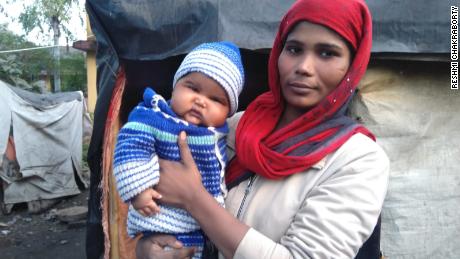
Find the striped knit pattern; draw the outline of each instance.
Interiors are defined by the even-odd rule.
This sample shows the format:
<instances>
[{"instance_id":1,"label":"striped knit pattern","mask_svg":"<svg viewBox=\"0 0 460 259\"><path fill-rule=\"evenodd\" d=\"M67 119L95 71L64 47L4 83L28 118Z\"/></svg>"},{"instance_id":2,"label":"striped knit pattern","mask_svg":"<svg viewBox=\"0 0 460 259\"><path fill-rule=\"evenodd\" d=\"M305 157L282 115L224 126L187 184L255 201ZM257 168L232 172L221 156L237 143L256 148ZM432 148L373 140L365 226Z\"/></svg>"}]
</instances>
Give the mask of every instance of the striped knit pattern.
<instances>
[{"instance_id":1,"label":"striped knit pattern","mask_svg":"<svg viewBox=\"0 0 460 259\"><path fill-rule=\"evenodd\" d=\"M187 132L187 140L193 157L201 174L204 187L223 207L225 188L223 181L224 171L227 158L225 151L226 143L225 138L228 131L227 124L217 128L198 127L178 118L171 109L166 101L151 89L147 88L144 93L144 100L130 114L127 122L120 130L114 156L114 173L120 197L126 202L144 190L153 186L158 183L160 175L159 170L158 158L176 161L180 161L180 154L177 142L178 134L182 131ZM195 244L204 240L199 231L199 226L189 213L182 209L160 205L161 213L148 217L143 217L130 206L128 213L128 234L132 237L139 233L147 232L177 234L177 237L183 239L184 245Z\"/></svg>"}]
</instances>

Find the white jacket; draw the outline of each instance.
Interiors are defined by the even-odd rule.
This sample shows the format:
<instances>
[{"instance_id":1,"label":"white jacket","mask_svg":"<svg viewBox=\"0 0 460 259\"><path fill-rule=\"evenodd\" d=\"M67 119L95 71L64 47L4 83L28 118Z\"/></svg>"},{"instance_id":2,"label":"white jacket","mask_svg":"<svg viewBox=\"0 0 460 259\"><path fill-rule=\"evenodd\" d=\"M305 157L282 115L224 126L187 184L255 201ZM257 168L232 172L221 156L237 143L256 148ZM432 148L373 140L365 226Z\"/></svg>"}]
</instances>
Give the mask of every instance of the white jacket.
<instances>
[{"instance_id":1,"label":"white jacket","mask_svg":"<svg viewBox=\"0 0 460 259\"><path fill-rule=\"evenodd\" d=\"M372 233L381 211L387 190L389 175L389 160L381 147L365 135L355 134L335 152L329 155L306 171L292 175L281 180L270 180L257 175L253 180L243 206L240 207L250 180L246 180L230 190L226 199L226 209L236 217L240 209L240 220L251 227L240 243L233 258L303 258L354 258L359 249ZM230 159L234 154L234 137L236 126L241 114L229 118L230 133L228 137L228 154Z\"/></svg>"}]
</instances>

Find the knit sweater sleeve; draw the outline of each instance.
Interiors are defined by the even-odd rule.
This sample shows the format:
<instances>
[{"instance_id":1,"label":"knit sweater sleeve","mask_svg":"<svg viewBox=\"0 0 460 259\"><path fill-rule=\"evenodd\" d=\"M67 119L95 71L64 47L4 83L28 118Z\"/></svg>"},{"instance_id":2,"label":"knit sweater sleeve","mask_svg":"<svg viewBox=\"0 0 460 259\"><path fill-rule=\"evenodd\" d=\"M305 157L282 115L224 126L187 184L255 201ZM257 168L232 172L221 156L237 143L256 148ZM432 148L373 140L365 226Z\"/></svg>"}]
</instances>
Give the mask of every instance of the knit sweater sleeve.
<instances>
[{"instance_id":1,"label":"knit sweater sleeve","mask_svg":"<svg viewBox=\"0 0 460 259\"><path fill-rule=\"evenodd\" d=\"M114 166L113 170L119 194L126 203L136 195L158 183L159 179L159 170L158 157L155 151L155 128L142 118L151 118L154 112L140 105L131 112L129 120L122 128L119 133L114 155Z\"/></svg>"}]
</instances>

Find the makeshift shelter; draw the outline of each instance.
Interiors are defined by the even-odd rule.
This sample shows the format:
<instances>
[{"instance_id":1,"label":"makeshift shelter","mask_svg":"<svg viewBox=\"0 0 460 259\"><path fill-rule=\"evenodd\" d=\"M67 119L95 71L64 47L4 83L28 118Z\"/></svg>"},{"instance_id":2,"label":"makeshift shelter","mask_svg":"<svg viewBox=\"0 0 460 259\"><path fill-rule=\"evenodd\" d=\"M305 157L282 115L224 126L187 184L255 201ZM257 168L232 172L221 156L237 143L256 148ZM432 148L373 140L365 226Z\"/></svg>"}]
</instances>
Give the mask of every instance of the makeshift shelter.
<instances>
[{"instance_id":1,"label":"makeshift shelter","mask_svg":"<svg viewBox=\"0 0 460 259\"><path fill-rule=\"evenodd\" d=\"M371 129L391 159L390 185L382 214L381 250L389 258L460 258L456 236L460 235L460 219L456 214L460 201L460 166L456 161L460 154L460 121L456 113L460 107L460 92L451 90L449 84L449 58L450 6L448 1L383 1L371 0L367 2L373 15L374 36L371 62L353 104L353 116ZM87 250L89 258L96 258L103 252L105 239L105 256L113 258L133 258L135 240L127 240L124 225L126 206L118 199L111 173L111 155L117 131L126 119L127 114L138 101L145 86L150 85L167 98L170 94L172 77L184 54L200 43L208 41L231 40L241 47L247 78L244 91L241 95L240 110L244 109L253 98L266 90L266 73L268 53L281 17L294 1L240 0L209 0L172 2L168 1L139 1L133 2L88 0L86 7L97 42L98 86L98 99L95 112L95 126L88 156L91 170L91 193L89 208Z\"/></svg>"},{"instance_id":2,"label":"makeshift shelter","mask_svg":"<svg viewBox=\"0 0 460 259\"><path fill-rule=\"evenodd\" d=\"M85 111L84 99L81 91L55 94L37 94L17 88L0 81L0 143L0 183L3 183L3 197L0 201L6 206L24 202L53 200L60 197L79 194L80 190L88 186L88 179L81 175L83 126ZM33 210L40 210L35 206Z\"/></svg>"}]
</instances>

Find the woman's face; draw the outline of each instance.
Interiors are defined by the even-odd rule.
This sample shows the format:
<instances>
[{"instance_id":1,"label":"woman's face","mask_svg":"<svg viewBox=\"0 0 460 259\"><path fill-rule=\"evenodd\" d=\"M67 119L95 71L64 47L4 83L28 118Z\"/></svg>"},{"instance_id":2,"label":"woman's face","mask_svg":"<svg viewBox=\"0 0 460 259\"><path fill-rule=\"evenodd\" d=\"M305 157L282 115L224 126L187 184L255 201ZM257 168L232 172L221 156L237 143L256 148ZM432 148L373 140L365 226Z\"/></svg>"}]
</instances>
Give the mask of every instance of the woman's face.
<instances>
[{"instance_id":1,"label":"woman's face","mask_svg":"<svg viewBox=\"0 0 460 259\"><path fill-rule=\"evenodd\" d=\"M300 113L307 111L316 105L332 91L337 87L349 68L351 55L350 51L345 41L335 32L323 26L303 21L296 25L287 37L285 44L278 60L278 66L280 78L281 90L286 102L286 109L292 109Z\"/></svg>"}]
</instances>

